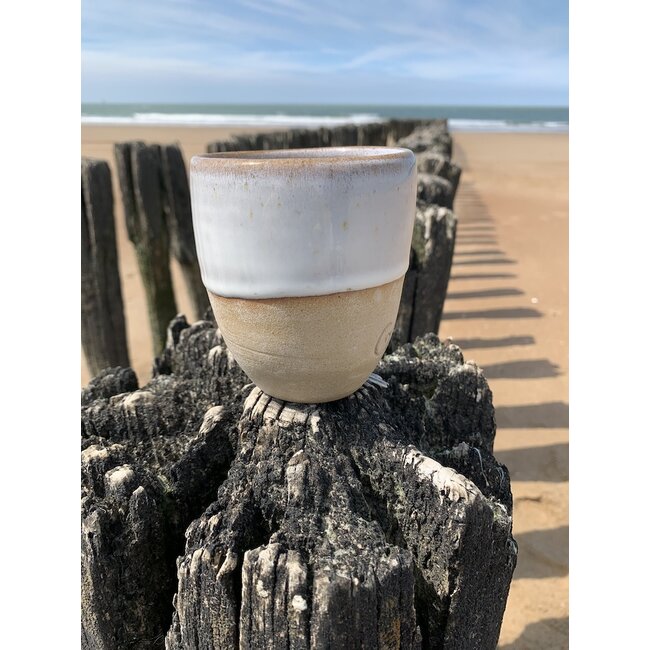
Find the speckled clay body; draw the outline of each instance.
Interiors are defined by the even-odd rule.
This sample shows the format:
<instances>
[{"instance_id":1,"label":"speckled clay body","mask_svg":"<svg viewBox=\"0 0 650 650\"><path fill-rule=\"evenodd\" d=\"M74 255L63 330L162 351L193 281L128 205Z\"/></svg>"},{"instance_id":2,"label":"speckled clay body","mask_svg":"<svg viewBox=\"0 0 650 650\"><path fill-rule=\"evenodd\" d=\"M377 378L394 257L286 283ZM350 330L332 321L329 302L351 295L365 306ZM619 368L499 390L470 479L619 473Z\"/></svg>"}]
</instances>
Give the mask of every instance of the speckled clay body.
<instances>
[{"instance_id":1,"label":"speckled clay body","mask_svg":"<svg viewBox=\"0 0 650 650\"><path fill-rule=\"evenodd\" d=\"M194 227L203 280L224 339L241 367L262 390L276 398L298 402L324 402L342 398L358 389L369 376L387 346L397 316L403 280L408 264L415 208L415 158L409 150L379 147L353 147L345 148L226 153L193 157L191 165L191 184Z\"/></svg>"}]
</instances>

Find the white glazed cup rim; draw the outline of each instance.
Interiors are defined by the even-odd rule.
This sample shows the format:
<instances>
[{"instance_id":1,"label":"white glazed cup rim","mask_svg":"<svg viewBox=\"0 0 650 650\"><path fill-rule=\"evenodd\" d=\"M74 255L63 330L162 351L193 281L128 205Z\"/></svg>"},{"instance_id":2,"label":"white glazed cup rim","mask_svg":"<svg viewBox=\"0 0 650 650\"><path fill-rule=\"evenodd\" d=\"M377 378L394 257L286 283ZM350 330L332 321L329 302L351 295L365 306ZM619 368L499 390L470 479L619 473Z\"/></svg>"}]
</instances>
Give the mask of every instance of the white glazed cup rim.
<instances>
[{"instance_id":1,"label":"white glazed cup rim","mask_svg":"<svg viewBox=\"0 0 650 650\"><path fill-rule=\"evenodd\" d=\"M357 146L348 147L292 149L213 153L193 157L190 170L193 223L203 283L210 292L223 297L258 299L326 295L381 286L402 277L408 269L416 199L416 158L410 148Z\"/></svg>"},{"instance_id":2,"label":"white glazed cup rim","mask_svg":"<svg viewBox=\"0 0 650 650\"><path fill-rule=\"evenodd\" d=\"M193 168L203 168L244 167L248 169L254 166L273 167L284 168L297 165L306 166L343 166L372 164L411 160L415 163L415 156L410 149L396 147L374 146L343 146L341 147L320 147L296 149L254 150L220 152L199 154L192 157L191 164Z\"/></svg>"}]
</instances>

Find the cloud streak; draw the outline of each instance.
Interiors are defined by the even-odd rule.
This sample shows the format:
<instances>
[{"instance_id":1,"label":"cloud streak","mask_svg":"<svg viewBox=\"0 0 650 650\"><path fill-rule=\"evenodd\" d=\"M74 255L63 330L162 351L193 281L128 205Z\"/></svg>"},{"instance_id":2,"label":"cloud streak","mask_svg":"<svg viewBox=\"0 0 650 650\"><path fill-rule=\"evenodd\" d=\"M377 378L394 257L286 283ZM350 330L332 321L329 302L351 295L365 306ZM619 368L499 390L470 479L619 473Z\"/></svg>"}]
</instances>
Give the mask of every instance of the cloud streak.
<instances>
[{"instance_id":1,"label":"cloud streak","mask_svg":"<svg viewBox=\"0 0 650 650\"><path fill-rule=\"evenodd\" d=\"M568 44L566 6L551 1L542 14L530 3L508 0L489 2L439 0L435 2L407 0L399 5L383 0L361 3L326 0L317 4L301 0L244 0L223 4L208 0L84 0L82 7L82 96L85 101L283 101L279 94L304 96L304 101L349 103L361 93L377 102L393 103L397 92L400 103L418 102L449 103L495 103L517 103L566 104L568 81ZM175 99L175 86L184 88L186 99ZM258 83L258 94L244 85Z\"/></svg>"}]
</instances>

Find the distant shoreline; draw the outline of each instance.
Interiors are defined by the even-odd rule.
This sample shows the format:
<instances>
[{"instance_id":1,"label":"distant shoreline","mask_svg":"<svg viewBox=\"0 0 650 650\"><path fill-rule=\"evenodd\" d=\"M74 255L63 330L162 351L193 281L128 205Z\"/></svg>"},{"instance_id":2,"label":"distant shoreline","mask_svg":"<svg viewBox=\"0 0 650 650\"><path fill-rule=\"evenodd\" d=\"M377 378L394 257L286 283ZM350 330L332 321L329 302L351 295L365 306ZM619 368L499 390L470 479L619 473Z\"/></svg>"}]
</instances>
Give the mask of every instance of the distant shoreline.
<instances>
[{"instance_id":1,"label":"distant shoreline","mask_svg":"<svg viewBox=\"0 0 650 650\"><path fill-rule=\"evenodd\" d=\"M310 124L294 121L268 123L252 120L235 122L226 120L218 122L203 121L187 122L170 120L160 121L150 121L113 118L91 119L82 116L81 121L82 126L133 127L148 128L152 127L189 128L211 128L209 127L240 129L245 127L256 130L294 128L313 128L328 127L346 124L360 124L385 121L385 119L372 120L368 122L360 122L352 120L343 120L335 122L315 122ZM495 121L465 120L448 119L450 132L537 133L568 133L569 128L568 124L559 122L539 123L511 123Z\"/></svg>"},{"instance_id":2,"label":"distant shoreline","mask_svg":"<svg viewBox=\"0 0 650 650\"><path fill-rule=\"evenodd\" d=\"M322 105L258 105L132 104L81 104L81 124L85 126L198 127L255 128L312 128L329 127L346 124L366 124L396 118L432 119L445 116L449 121L450 130L460 132L524 132L535 133L544 132L565 133L569 130L568 107L504 107L440 106Z\"/></svg>"}]
</instances>

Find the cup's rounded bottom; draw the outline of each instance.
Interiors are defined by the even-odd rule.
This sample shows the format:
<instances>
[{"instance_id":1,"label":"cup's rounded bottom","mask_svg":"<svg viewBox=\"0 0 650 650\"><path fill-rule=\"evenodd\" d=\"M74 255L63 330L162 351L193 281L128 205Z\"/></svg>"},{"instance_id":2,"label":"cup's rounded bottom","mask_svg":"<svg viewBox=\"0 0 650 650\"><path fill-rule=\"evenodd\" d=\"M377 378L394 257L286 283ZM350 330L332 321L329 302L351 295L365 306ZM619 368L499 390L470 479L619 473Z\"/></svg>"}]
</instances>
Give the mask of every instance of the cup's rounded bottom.
<instances>
[{"instance_id":1,"label":"cup's rounded bottom","mask_svg":"<svg viewBox=\"0 0 650 650\"><path fill-rule=\"evenodd\" d=\"M346 397L360 388L375 368L386 349L396 322L404 276L394 281L375 288L318 296L265 299L227 298L208 292L215 317L228 348L249 378L264 392L281 400L303 403L323 403Z\"/></svg>"}]
</instances>

